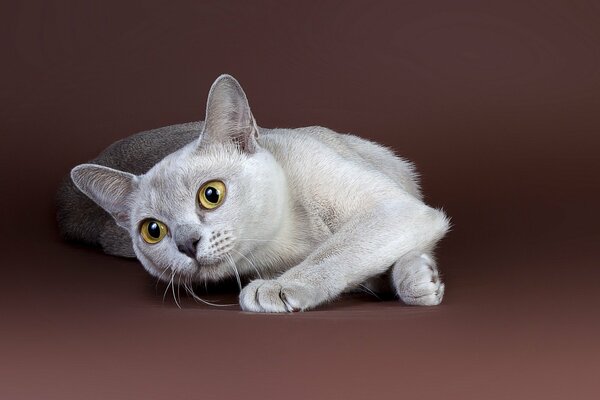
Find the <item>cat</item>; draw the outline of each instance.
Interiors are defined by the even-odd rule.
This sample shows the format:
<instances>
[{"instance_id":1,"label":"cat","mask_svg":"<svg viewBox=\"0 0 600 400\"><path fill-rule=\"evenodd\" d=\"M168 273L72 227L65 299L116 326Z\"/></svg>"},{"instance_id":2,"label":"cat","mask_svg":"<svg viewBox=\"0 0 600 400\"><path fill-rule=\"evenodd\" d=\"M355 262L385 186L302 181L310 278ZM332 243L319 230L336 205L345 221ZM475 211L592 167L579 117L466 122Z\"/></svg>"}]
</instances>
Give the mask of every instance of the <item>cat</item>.
<instances>
[{"instance_id":1,"label":"cat","mask_svg":"<svg viewBox=\"0 0 600 400\"><path fill-rule=\"evenodd\" d=\"M256 277L240 291L239 302L242 310L254 312L292 312L312 309L362 285L375 290L382 281L406 304L427 306L440 304L445 290L432 253L435 245L448 231L450 223L444 212L424 204L414 166L385 147L353 135L341 134L316 126L293 129L259 129L251 112L246 95L237 80L229 75L222 75L213 83L208 96L205 121L176 125L140 133L111 145L93 161L75 167L59 189L57 218L62 235L68 239L101 246L106 253L127 257L136 257L150 274L164 281L189 284L243 277Z\"/></svg>"}]
</instances>

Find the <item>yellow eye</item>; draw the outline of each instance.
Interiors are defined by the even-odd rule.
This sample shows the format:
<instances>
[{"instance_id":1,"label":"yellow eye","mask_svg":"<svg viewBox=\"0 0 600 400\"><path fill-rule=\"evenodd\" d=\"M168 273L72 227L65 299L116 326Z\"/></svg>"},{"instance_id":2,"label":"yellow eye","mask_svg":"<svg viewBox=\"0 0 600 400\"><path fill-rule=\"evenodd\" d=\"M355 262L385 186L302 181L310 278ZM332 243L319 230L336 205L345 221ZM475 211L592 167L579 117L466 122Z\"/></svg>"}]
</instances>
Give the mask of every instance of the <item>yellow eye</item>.
<instances>
[{"instance_id":1,"label":"yellow eye","mask_svg":"<svg viewBox=\"0 0 600 400\"><path fill-rule=\"evenodd\" d=\"M216 181L210 181L206 183L199 189L198 194L198 199L202 207L209 210L214 209L221 205L225 198L226 188L224 183L220 181L214 180Z\"/></svg>"},{"instance_id":2,"label":"yellow eye","mask_svg":"<svg viewBox=\"0 0 600 400\"><path fill-rule=\"evenodd\" d=\"M166 225L159 221L151 219L146 219L142 224L140 229L140 233L144 241L149 244L155 244L161 241L165 237L168 232Z\"/></svg>"}]
</instances>

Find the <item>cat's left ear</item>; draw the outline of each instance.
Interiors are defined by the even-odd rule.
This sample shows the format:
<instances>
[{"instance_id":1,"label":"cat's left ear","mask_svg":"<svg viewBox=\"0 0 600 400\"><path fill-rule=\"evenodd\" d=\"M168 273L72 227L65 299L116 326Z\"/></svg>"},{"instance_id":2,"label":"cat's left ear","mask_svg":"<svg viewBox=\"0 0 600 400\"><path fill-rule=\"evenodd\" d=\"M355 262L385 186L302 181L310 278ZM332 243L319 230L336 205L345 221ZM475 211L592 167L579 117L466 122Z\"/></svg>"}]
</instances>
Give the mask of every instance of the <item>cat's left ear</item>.
<instances>
[{"instance_id":1,"label":"cat's left ear","mask_svg":"<svg viewBox=\"0 0 600 400\"><path fill-rule=\"evenodd\" d=\"M250 109L246 95L237 80L229 75L220 75L213 84L208 95L205 123L204 128L199 140L199 146L214 143L233 142L243 151L249 153L255 152L257 148L258 129Z\"/></svg>"},{"instance_id":2,"label":"cat's left ear","mask_svg":"<svg viewBox=\"0 0 600 400\"><path fill-rule=\"evenodd\" d=\"M77 188L113 216L117 224L129 230L130 212L130 199L137 187L138 181L138 177L132 174L96 164L81 164L72 169L71 174L71 178Z\"/></svg>"}]
</instances>

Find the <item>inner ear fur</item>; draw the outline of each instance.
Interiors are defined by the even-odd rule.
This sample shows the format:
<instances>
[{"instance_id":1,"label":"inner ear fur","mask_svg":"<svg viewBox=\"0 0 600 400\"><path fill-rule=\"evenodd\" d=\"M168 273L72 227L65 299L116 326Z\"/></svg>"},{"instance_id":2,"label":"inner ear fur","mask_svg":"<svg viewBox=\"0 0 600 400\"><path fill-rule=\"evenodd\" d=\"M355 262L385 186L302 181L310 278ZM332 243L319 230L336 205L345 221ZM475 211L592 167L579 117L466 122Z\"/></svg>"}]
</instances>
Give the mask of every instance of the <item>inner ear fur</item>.
<instances>
[{"instance_id":1,"label":"inner ear fur","mask_svg":"<svg viewBox=\"0 0 600 400\"><path fill-rule=\"evenodd\" d=\"M130 212L130 197L137 187L138 177L132 174L107 167L94 164L81 164L72 169L71 174L71 178L76 186L80 190L101 207L112 215L120 226L128 228Z\"/></svg>"},{"instance_id":2,"label":"inner ear fur","mask_svg":"<svg viewBox=\"0 0 600 400\"><path fill-rule=\"evenodd\" d=\"M249 106L247 98L242 88L236 79L229 75L221 75L213 84L209 92L207 104L205 123L199 142L199 146L215 143L233 142L243 151L250 153L256 151L257 146L258 128Z\"/></svg>"}]
</instances>

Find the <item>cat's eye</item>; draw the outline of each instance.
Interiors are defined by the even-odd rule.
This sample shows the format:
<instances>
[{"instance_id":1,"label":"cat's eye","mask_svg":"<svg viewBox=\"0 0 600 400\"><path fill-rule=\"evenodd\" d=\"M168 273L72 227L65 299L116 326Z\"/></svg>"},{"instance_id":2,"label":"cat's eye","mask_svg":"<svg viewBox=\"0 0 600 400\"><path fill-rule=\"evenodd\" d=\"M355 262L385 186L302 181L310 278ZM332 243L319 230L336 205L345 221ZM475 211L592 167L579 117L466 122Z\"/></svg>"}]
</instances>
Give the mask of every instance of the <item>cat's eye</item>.
<instances>
[{"instance_id":1,"label":"cat's eye","mask_svg":"<svg viewBox=\"0 0 600 400\"><path fill-rule=\"evenodd\" d=\"M159 242L167 235L168 231L167 226L161 222L156 220L150 219L146 219L141 225L140 229L140 233L144 241L149 244L155 244Z\"/></svg>"},{"instance_id":2,"label":"cat's eye","mask_svg":"<svg viewBox=\"0 0 600 400\"><path fill-rule=\"evenodd\" d=\"M198 200L203 208L211 210L216 208L221 205L225 197L226 189L225 185L223 182L216 180L210 181L202 185L198 192Z\"/></svg>"}]
</instances>

